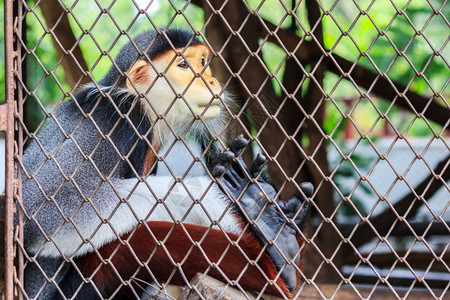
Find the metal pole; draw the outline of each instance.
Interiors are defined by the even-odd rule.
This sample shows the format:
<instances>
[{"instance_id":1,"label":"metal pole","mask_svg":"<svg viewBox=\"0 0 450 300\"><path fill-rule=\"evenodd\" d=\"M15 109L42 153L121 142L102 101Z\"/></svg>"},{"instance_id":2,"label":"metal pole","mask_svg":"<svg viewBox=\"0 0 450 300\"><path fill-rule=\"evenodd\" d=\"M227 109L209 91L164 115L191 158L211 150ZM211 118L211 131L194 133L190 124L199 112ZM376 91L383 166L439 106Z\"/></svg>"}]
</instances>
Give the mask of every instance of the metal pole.
<instances>
[{"instance_id":1,"label":"metal pole","mask_svg":"<svg viewBox=\"0 0 450 300\"><path fill-rule=\"evenodd\" d=\"M18 1L15 8L15 15L17 19L17 24L16 35L23 40L21 41L26 44L26 23L24 19L23 8L22 2ZM17 266L17 275L18 285L24 286L24 256L21 250L20 252L21 247L16 247L17 251L16 255L17 259L16 268ZM18 79L21 78L26 84L26 74L22 64L22 52L20 51L19 40L15 41L17 57L15 65L16 65ZM17 138L16 142L17 148L17 156L14 158L18 161L22 161L23 151L23 132L21 124L16 128L17 132ZM17 110L17 118L23 121L23 89L17 84L16 89L17 100L16 104ZM16 242L23 246L23 228L24 224L23 217L23 211L20 209L21 205L17 205L19 208L17 212L18 216L17 240ZM21 165L17 163L17 192L15 196L15 200L18 204L22 202L22 180L21 176L22 172ZM23 300L23 293L19 291L17 300Z\"/></svg>"},{"instance_id":2,"label":"metal pole","mask_svg":"<svg viewBox=\"0 0 450 300\"><path fill-rule=\"evenodd\" d=\"M5 86L6 108L6 132L5 163L6 167L5 174L5 279L5 291L4 296L6 300L13 300L14 296L14 258L13 237L14 223L13 225L14 205L15 182L14 173L14 108L15 104L14 97L14 54L15 56L13 41L14 43L13 28L13 0L5 0L4 5L4 31L5 53Z\"/></svg>"}]
</instances>

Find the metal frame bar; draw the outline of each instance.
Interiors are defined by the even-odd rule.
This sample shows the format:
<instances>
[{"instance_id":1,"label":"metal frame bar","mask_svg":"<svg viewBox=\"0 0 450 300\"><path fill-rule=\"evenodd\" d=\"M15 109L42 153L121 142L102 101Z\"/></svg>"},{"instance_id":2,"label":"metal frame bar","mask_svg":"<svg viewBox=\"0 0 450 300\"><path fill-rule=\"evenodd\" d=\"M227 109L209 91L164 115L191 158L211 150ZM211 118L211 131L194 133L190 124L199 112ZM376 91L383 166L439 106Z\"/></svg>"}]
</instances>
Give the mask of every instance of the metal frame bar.
<instances>
[{"instance_id":1,"label":"metal frame bar","mask_svg":"<svg viewBox=\"0 0 450 300\"><path fill-rule=\"evenodd\" d=\"M5 164L6 168L5 173L5 260L5 275L4 273L5 287L4 296L6 300L12 300L14 297L14 226L13 220L14 212L14 202L15 188L17 182L14 175L14 138L15 134L14 125L14 118L15 102L14 95L15 91L14 80L14 61L15 57L14 44L13 4L13 0L5 0L4 5L4 23L5 45L5 77L6 127Z\"/></svg>"}]
</instances>

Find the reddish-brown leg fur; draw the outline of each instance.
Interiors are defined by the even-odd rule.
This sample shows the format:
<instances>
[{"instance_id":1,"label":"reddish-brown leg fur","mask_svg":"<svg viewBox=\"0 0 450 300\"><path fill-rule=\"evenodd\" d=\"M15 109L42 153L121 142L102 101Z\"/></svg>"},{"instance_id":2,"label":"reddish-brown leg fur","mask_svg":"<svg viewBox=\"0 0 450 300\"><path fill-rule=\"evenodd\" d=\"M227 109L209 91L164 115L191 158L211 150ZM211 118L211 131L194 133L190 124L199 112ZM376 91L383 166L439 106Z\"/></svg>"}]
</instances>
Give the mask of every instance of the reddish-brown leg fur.
<instances>
[{"instance_id":1,"label":"reddish-brown leg fur","mask_svg":"<svg viewBox=\"0 0 450 300\"><path fill-rule=\"evenodd\" d=\"M263 276L262 272L272 281L278 274L268 255L264 253L260 254L262 247L257 239L251 233L247 233L237 242L238 246L230 245L229 239L236 242L240 236L230 233L226 233L212 228L204 237L209 228L192 224L176 225L170 222L153 221L146 223L155 237L154 239L145 226L139 226L134 233L122 236L122 240L128 240L129 246L123 245L117 240L105 246L98 250L103 259L110 259L111 264L103 264L93 278L94 282L99 290L107 297L120 286L120 280L110 265L114 265L123 280L128 280L134 275L139 266L138 261L145 262L159 283L167 282L175 267L174 262L178 264L188 281L197 273L204 273L214 262L218 267L211 267L207 274L222 281L235 280L243 289L261 291L267 283L267 279ZM76 262L85 277L89 277L102 262L97 254L93 253L80 258ZM273 285L268 285L264 292L280 296L280 292L289 297L290 293L283 281L279 278L276 282L278 289ZM135 277L146 282L154 282L153 278L145 268L141 268L140 272ZM170 280L170 284L181 285L187 285L178 269L175 274ZM131 298L133 295L130 288L122 288L118 295ZM249 263L249 260L255 260L260 256L256 263L262 271ZM194 246L190 238L195 242L199 242L199 246ZM164 242L157 246L155 239ZM220 274L219 269L225 274L226 278ZM118 251L114 253L118 246ZM242 277L238 279L242 272Z\"/></svg>"}]
</instances>

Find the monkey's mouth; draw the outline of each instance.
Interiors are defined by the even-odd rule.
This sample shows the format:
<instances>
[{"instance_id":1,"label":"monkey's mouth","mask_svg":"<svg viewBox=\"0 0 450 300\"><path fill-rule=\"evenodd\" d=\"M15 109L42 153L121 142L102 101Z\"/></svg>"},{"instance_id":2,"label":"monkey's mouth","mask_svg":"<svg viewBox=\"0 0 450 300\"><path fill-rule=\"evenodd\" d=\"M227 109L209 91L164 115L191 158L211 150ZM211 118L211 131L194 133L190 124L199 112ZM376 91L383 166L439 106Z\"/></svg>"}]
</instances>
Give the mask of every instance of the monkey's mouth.
<instances>
[{"instance_id":1,"label":"monkey's mouth","mask_svg":"<svg viewBox=\"0 0 450 300\"><path fill-rule=\"evenodd\" d=\"M207 104L199 104L197 107L196 112L199 116L203 115L204 118L209 118L207 119L213 118L219 115L221 110L220 105L220 101L218 100L214 100L214 101L206 103Z\"/></svg>"},{"instance_id":2,"label":"monkey's mouth","mask_svg":"<svg viewBox=\"0 0 450 300\"><path fill-rule=\"evenodd\" d=\"M207 108L208 109L212 108L216 108L220 107L220 100L216 99L211 102L209 102L205 104L198 104L198 108L203 109Z\"/></svg>"}]
</instances>

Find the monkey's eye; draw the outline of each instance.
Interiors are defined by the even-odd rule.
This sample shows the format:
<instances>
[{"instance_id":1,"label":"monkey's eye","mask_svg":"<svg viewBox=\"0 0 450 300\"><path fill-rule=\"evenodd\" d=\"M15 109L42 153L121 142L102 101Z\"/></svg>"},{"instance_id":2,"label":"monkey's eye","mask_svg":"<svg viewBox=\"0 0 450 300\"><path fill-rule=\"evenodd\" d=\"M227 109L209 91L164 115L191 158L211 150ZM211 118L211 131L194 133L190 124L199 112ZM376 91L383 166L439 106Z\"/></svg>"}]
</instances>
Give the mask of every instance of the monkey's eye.
<instances>
[{"instance_id":1,"label":"monkey's eye","mask_svg":"<svg viewBox=\"0 0 450 300\"><path fill-rule=\"evenodd\" d=\"M206 63L205 58L206 57L202 56L201 61L201 65L204 67Z\"/></svg>"},{"instance_id":2,"label":"monkey's eye","mask_svg":"<svg viewBox=\"0 0 450 300\"><path fill-rule=\"evenodd\" d=\"M178 64L177 66L180 68L185 69L189 68L188 67L188 63L184 60L181 60Z\"/></svg>"}]
</instances>

